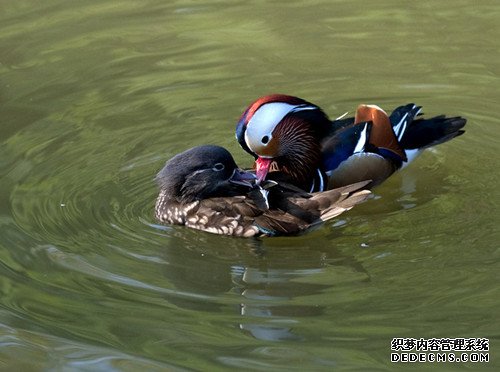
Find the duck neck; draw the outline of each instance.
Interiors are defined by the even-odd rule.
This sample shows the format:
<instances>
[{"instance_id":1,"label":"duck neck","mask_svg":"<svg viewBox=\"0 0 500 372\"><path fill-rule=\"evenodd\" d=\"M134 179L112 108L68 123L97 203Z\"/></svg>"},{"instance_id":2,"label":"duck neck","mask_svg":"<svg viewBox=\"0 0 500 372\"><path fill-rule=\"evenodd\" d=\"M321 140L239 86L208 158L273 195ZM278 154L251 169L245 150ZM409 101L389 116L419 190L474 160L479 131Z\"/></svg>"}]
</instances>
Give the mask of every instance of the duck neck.
<instances>
[{"instance_id":1,"label":"duck neck","mask_svg":"<svg viewBox=\"0 0 500 372\"><path fill-rule=\"evenodd\" d=\"M321 166L321 150L320 143L317 137L317 133L309 122L295 118L291 118L287 123L280 128L280 133L276 134L280 137L280 144L281 152L276 160L279 170L284 173L290 178L290 182L308 192L310 189L314 179L318 177L318 170Z\"/></svg>"}]
</instances>

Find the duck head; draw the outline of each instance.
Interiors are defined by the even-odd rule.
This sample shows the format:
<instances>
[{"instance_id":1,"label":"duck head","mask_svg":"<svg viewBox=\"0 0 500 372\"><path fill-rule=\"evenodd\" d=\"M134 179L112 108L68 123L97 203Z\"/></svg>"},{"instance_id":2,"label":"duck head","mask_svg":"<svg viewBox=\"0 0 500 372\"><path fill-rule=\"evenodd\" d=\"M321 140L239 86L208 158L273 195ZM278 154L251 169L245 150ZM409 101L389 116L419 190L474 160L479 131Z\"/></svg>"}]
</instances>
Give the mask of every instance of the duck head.
<instances>
[{"instance_id":1,"label":"duck head","mask_svg":"<svg viewBox=\"0 0 500 372\"><path fill-rule=\"evenodd\" d=\"M264 180L270 170L282 172L289 176L296 185L307 184L314 175L321 162L320 140L329 127L330 122L328 118L319 107L300 98L281 94L274 94L262 97L253 102L242 115L236 127L236 137L243 149L254 156L256 160L256 168L257 182Z\"/></svg>"},{"instance_id":2,"label":"duck head","mask_svg":"<svg viewBox=\"0 0 500 372\"><path fill-rule=\"evenodd\" d=\"M212 197L243 195L252 187L252 181L256 180L254 174L240 170L237 166L231 154L221 146L205 145L186 150L170 159L156 177L157 182L164 200L175 200L181 203L187 203Z\"/></svg>"}]
</instances>

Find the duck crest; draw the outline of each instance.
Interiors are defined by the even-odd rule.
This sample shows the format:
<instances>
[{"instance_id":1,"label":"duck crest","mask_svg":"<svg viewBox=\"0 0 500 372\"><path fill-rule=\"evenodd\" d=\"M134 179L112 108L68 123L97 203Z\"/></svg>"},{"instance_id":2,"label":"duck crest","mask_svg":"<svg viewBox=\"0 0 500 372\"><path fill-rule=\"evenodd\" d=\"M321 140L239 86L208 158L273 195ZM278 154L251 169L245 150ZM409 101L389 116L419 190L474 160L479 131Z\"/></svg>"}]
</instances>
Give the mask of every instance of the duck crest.
<instances>
[{"instance_id":1,"label":"duck crest","mask_svg":"<svg viewBox=\"0 0 500 372\"><path fill-rule=\"evenodd\" d=\"M272 156L279 150L273 140L275 136L274 132L290 115L314 123L314 131L327 127L321 124L329 123L328 119L321 109L317 106L297 97L290 96L282 94L272 94L260 98L253 102L244 112L237 123L236 130L236 137L242 148L256 157L261 156Z\"/></svg>"},{"instance_id":2,"label":"duck crest","mask_svg":"<svg viewBox=\"0 0 500 372\"><path fill-rule=\"evenodd\" d=\"M266 104L274 102L284 103L295 106L300 105L311 105L306 101L300 98L282 94L271 94L259 98L250 105L241 116L239 121L244 121L245 125L249 123L248 122L254 115L256 111Z\"/></svg>"}]
</instances>

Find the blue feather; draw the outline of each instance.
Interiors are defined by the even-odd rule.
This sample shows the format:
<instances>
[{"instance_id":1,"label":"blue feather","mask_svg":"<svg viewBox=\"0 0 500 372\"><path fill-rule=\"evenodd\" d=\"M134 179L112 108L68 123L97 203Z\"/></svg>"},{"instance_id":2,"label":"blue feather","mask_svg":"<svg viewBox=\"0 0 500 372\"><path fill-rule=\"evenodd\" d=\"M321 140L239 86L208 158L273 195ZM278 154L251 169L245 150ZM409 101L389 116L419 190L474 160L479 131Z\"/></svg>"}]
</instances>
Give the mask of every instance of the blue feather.
<instances>
[{"instance_id":1,"label":"blue feather","mask_svg":"<svg viewBox=\"0 0 500 372\"><path fill-rule=\"evenodd\" d=\"M327 143L324 147L328 147L328 152L324 154L323 163L324 168L327 172L336 169L340 164L351 156L355 151L360 152L364 150L364 147L368 142L371 126L371 122L367 123L360 123L340 130L334 137L335 142L331 148Z\"/></svg>"}]
</instances>

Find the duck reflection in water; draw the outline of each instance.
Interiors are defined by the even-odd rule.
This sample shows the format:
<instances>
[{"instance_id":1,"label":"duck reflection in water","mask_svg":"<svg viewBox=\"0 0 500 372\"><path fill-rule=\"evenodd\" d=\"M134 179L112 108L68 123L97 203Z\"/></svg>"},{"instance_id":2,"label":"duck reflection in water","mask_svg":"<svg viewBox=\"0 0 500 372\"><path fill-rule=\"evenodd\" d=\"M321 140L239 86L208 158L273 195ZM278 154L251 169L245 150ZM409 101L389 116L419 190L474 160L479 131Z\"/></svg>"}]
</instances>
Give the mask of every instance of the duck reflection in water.
<instances>
[{"instance_id":1,"label":"duck reflection in water","mask_svg":"<svg viewBox=\"0 0 500 372\"><path fill-rule=\"evenodd\" d=\"M165 269L165 275L180 295L169 298L169 302L186 309L218 314L216 318L206 317L218 323L230 322L245 333L255 338L269 341L292 340L300 340L305 337L300 330L304 318L324 316L326 307L318 304L310 298L319 296L326 291L334 291L336 286L349 281L368 281L369 277L362 265L351 256L346 256L335 248L312 246L310 237L268 239L264 241L234 239L199 233L189 229L175 228L169 232L168 246L164 253L169 264ZM331 281L342 277L340 284Z\"/></svg>"}]
</instances>

